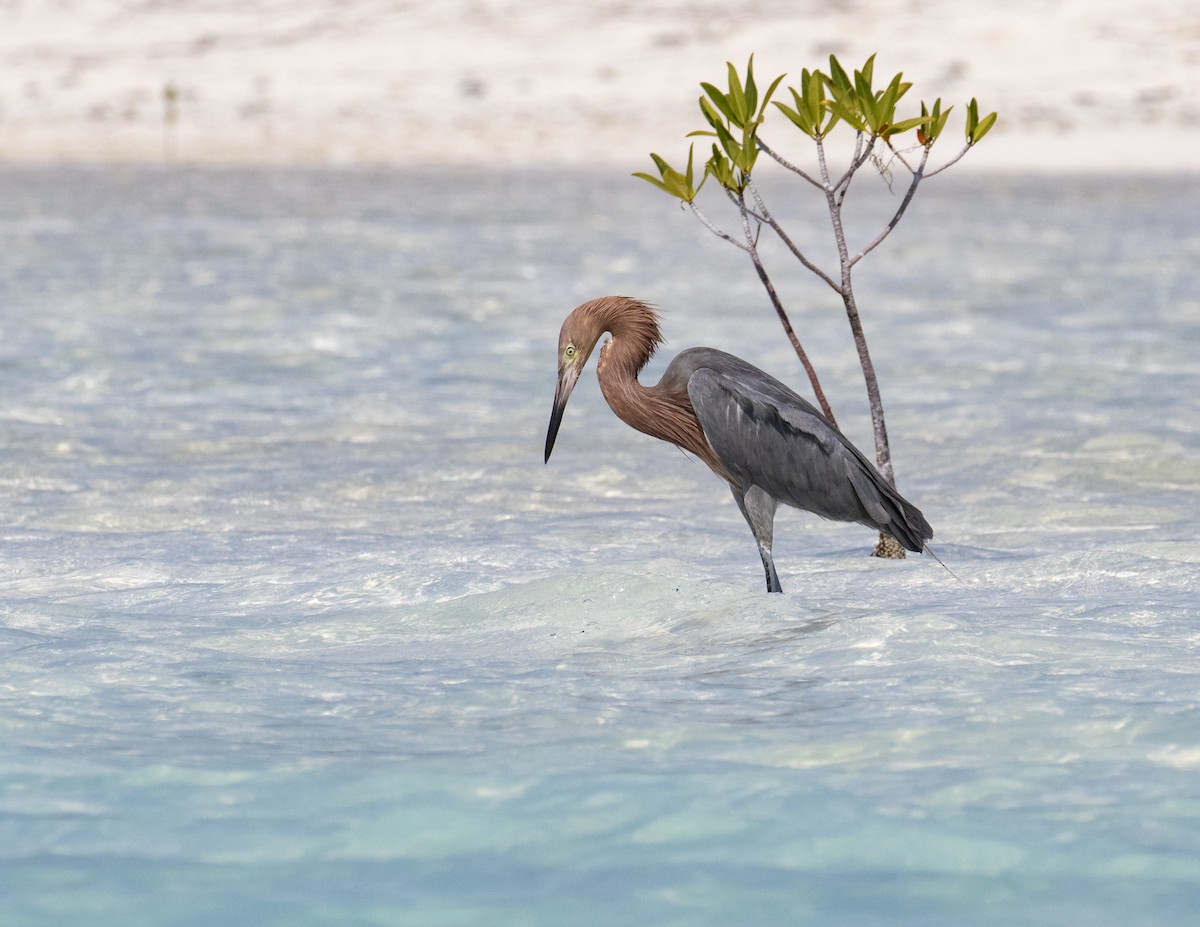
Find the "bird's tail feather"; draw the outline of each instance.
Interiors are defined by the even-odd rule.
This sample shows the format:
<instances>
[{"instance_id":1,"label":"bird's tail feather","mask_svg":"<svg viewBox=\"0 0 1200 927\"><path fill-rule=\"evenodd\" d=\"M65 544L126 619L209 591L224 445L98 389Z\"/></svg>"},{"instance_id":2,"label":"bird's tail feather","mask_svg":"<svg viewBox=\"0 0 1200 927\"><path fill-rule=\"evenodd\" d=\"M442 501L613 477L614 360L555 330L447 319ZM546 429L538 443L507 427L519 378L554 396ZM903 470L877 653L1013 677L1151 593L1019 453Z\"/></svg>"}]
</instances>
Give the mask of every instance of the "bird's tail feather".
<instances>
[{"instance_id":1,"label":"bird's tail feather","mask_svg":"<svg viewBox=\"0 0 1200 927\"><path fill-rule=\"evenodd\" d=\"M928 543L926 543L923 552L929 554L948 573L955 579L961 582L960 577L951 570L932 548Z\"/></svg>"},{"instance_id":2,"label":"bird's tail feather","mask_svg":"<svg viewBox=\"0 0 1200 927\"><path fill-rule=\"evenodd\" d=\"M878 482L882 504L890 517L886 522L882 520L876 527L892 536L907 549L916 552L923 552L926 548L926 541L933 536L932 528L920 510L905 499L880 476Z\"/></svg>"}]
</instances>

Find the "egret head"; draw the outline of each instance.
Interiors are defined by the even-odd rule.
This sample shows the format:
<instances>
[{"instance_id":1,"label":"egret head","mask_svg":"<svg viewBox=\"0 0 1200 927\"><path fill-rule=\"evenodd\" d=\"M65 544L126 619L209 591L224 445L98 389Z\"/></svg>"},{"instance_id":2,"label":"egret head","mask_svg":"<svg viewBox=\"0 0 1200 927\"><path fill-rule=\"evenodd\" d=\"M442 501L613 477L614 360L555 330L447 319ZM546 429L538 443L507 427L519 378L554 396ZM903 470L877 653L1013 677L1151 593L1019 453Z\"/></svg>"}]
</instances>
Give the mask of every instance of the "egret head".
<instances>
[{"instance_id":1,"label":"egret head","mask_svg":"<svg viewBox=\"0 0 1200 927\"><path fill-rule=\"evenodd\" d=\"M548 462L567 401L587 361L600 338L606 331L613 335L601 350L598 368L602 388L607 380L636 382L637 375L662 341L657 315L643 302L626 296L607 296L581 304L565 320L560 331L557 386L546 443L545 457ZM613 409L621 414L607 390L605 395Z\"/></svg>"},{"instance_id":2,"label":"egret head","mask_svg":"<svg viewBox=\"0 0 1200 927\"><path fill-rule=\"evenodd\" d=\"M558 358L558 376L551 416L545 444L545 461L550 457L568 400L591 353L605 329L601 318L594 310L595 301L578 306L565 320L560 331Z\"/></svg>"}]
</instances>

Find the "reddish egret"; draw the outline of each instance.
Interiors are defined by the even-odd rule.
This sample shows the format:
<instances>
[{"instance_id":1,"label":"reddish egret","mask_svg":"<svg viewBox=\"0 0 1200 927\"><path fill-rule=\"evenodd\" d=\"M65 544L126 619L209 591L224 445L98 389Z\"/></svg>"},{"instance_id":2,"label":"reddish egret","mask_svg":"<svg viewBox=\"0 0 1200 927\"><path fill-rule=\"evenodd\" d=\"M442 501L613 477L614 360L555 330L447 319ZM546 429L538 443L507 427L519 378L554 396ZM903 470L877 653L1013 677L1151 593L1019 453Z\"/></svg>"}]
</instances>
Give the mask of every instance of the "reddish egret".
<instances>
[{"instance_id":1,"label":"reddish egret","mask_svg":"<svg viewBox=\"0 0 1200 927\"><path fill-rule=\"evenodd\" d=\"M757 541L769 592L782 592L772 557L773 520L780 501L828 519L860 523L887 533L909 550L922 552L933 532L923 515L882 478L875 467L810 403L769 375L737 357L709 347L684 350L669 365L658 384L644 387L636 377L663 340L656 314L642 302L628 297L610 296L583 303L565 319L560 333L557 387L546 440L545 459L549 459L569 397L590 354L605 331L612 336L602 347L596 371L602 393L616 415L636 430L674 444L698 457L728 484Z\"/></svg>"}]
</instances>

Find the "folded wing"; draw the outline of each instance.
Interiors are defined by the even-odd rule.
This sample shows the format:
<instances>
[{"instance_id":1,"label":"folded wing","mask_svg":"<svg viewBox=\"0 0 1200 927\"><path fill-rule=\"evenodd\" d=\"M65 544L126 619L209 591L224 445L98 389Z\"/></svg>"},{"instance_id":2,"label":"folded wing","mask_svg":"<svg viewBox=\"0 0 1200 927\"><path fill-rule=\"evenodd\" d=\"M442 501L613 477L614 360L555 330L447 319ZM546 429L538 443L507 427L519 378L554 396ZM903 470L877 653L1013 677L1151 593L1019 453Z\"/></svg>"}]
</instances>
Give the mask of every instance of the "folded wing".
<instances>
[{"instance_id":1,"label":"folded wing","mask_svg":"<svg viewBox=\"0 0 1200 927\"><path fill-rule=\"evenodd\" d=\"M920 551L933 532L920 511L896 492L861 453L808 402L778 380L738 358L713 349L693 349L680 354L669 373L686 376L687 392L708 443L743 491L755 485L779 501L833 520L859 522L889 533L911 550Z\"/></svg>"}]
</instances>

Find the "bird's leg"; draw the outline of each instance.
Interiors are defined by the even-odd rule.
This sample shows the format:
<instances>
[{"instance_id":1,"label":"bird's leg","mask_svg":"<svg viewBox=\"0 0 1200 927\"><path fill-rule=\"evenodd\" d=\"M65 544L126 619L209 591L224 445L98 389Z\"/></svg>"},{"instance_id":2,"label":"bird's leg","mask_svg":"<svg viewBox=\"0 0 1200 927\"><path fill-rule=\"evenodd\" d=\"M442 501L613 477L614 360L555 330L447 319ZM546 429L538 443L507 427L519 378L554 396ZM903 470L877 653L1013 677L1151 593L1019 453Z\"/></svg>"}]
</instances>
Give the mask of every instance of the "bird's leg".
<instances>
[{"instance_id":1,"label":"bird's leg","mask_svg":"<svg viewBox=\"0 0 1200 927\"><path fill-rule=\"evenodd\" d=\"M769 547L764 547L760 542L759 547L760 556L762 559L765 571L768 592L782 593L782 588L773 563L772 553Z\"/></svg>"},{"instance_id":2,"label":"bird's leg","mask_svg":"<svg viewBox=\"0 0 1200 927\"><path fill-rule=\"evenodd\" d=\"M757 486L751 486L744 492L738 488L730 486L740 509L755 536L765 571L768 592L782 593L782 588L774 566L772 553L773 533L773 521L778 504L777 500Z\"/></svg>"}]
</instances>

